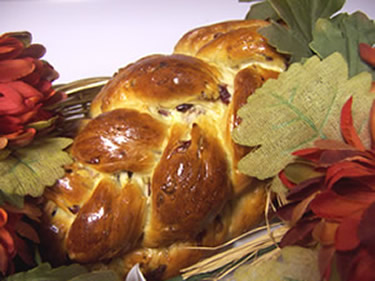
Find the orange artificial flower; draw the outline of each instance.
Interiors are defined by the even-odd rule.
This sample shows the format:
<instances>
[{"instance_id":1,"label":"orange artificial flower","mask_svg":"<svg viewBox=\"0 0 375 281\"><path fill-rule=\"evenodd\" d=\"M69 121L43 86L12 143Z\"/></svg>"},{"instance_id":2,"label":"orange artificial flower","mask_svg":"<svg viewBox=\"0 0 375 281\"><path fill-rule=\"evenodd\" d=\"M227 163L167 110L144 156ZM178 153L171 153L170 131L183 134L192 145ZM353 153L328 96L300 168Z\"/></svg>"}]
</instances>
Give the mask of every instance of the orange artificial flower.
<instances>
[{"instance_id":1,"label":"orange artificial flower","mask_svg":"<svg viewBox=\"0 0 375 281\"><path fill-rule=\"evenodd\" d=\"M34 263L33 258L33 254L25 239L35 243L39 243L38 233L27 223L23 220L26 216L33 220L38 221L41 214L40 210L31 204L25 203L24 207L20 209L7 205L0 207L0 277L5 276L14 272L15 266L13 260L16 256L20 257L26 265L31 265Z\"/></svg>"},{"instance_id":2,"label":"orange artificial flower","mask_svg":"<svg viewBox=\"0 0 375 281\"><path fill-rule=\"evenodd\" d=\"M315 143L315 147L301 150L294 153L300 159L312 167L315 176L298 183L291 182L284 171L280 174L280 178L290 190L287 196L289 203L277 211L279 217L288 223L291 227L281 242L281 247L289 245L320 246L319 263L323 280L329 280L334 259L342 281L370 281L375 280L375 147L375 128L374 124L375 116L375 102L371 111L370 125L371 137L373 141L371 149L366 149L362 143L354 128L351 111L352 98L343 107L341 115L341 130L345 143L329 140L321 140Z\"/></svg>"},{"instance_id":3,"label":"orange artificial flower","mask_svg":"<svg viewBox=\"0 0 375 281\"><path fill-rule=\"evenodd\" d=\"M46 62L39 59L45 54L45 49L42 45L36 44L31 44L31 33L23 32L25 33L8 33L0 36L0 149L5 148L8 144L22 146L27 144L32 141L37 131L32 125L32 123L48 119L52 117L51 113L43 109L44 106L62 99L64 95L55 91L52 87L52 81L58 78L58 73Z\"/></svg>"}]
</instances>

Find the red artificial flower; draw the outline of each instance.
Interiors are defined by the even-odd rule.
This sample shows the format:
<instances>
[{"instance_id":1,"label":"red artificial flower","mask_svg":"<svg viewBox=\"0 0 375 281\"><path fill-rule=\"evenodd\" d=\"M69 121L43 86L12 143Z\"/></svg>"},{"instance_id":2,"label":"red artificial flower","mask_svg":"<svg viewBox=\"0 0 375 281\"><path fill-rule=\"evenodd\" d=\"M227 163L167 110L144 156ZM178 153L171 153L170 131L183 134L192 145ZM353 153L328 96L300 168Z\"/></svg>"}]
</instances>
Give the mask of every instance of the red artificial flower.
<instances>
[{"instance_id":1,"label":"red artificial flower","mask_svg":"<svg viewBox=\"0 0 375 281\"><path fill-rule=\"evenodd\" d=\"M26 216L33 220L38 220L41 214L40 210L31 204L25 203L24 207L20 209L8 205L0 207L0 276L5 276L14 272L15 268L13 260L18 255L26 265L33 265L33 254L30 248L24 239L27 239L35 243L39 243L38 233L27 223L23 220Z\"/></svg>"},{"instance_id":2,"label":"red artificial flower","mask_svg":"<svg viewBox=\"0 0 375 281\"><path fill-rule=\"evenodd\" d=\"M52 87L52 81L58 78L58 73L46 62L39 59L45 54L45 49L42 45L36 44L30 44L31 40L31 34L26 33L10 33L0 36L0 149L5 148L8 144L22 146L27 144L32 141L37 131L33 126L33 123L50 119L53 115L42 108L52 102L56 102L64 98L64 93L56 92Z\"/></svg>"},{"instance_id":3,"label":"red artificial flower","mask_svg":"<svg viewBox=\"0 0 375 281\"><path fill-rule=\"evenodd\" d=\"M281 180L286 183L290 190L287 196L289 203L277 211L279 217L288 222L291 227L280 243L282 247L287 245L320 246L319 263L323 280L329 280L332 267L334 260L342 281L370 281L375 280L375 147L375 101L371 111L370 124L371 138L373 142L371 150L365 148L354 128L351 111L352 99L349 99L342 109L340 126L345 143L329 140L320 140L315 143L315 147L297 151L293 154L303 160L304 165L308 164L314 172L315 176L297 183L290 181L287 175L288 167L280 174Z\"/></svg>"}]
</instances>

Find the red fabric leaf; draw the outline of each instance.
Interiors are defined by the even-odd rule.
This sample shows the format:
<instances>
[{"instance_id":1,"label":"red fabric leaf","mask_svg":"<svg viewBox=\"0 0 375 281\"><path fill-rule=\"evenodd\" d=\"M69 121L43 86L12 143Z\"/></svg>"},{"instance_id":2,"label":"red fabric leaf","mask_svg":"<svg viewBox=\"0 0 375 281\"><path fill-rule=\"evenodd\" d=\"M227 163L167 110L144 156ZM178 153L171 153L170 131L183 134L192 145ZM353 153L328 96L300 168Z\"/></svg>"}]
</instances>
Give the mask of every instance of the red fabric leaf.
<instances>
[{"instance_id":1,"label":"red fabric leaf","mask_svg":"<svg viewBox=\"0 0 375 281\"><path fill-rule=\"evenodd\" d=\"M287 199L291 201L300 201L314 193L315 193L320 190L324 189L324 177L315 177L317 178L312 178L301 183L297 185L292 189L290 191L287 196Z\"/></svg>"},{"instance_id":2,"label":"red fabric leaf","mask_svg":"<svg viewBox=\"0 0 375 281\"><path fill-rule=\"evenodd\" d=\"M337 230L335 238L335 248L338 250L343 251L347 251L352 250L358 247L360 242L358 236L358 228L362 214L362 212L358 212L348 217L343 219L343 220L340 224Z\"/></svg>"},{"instance_id":3,"label":"red fabric leaf","mask_svg":"<svg viewBox=\"0 0 375 281\"><path fill-rule=\"evenodd\" d=\"M315 147L320 149L323 150L356 150L354 147L341 141L326 139L319 139L314 142Z\"/></svg>"},{"instance_id":4,"label":"red fabric leaf","mask_svg":"<svg viewBox=\"0 0 375 281\"><path fill-rule=\"evenodd\" d=\"M37 59L38 59L44 56L46 52L46 48L43 45L39 44L32 44L23 50L21 54L19 56L20 58L25 57L31 57Z\"/></svg>"},{"instance_id":5,"label":"red fabric leaf","mask_svg":"<svg viewBox=\"0 0 375 281\"><path fill-rule=\"evenodd\" d=\"M318 261L319 265L319 269L322 277L322 280L329 280L329 278L331 274L331 266L333 259L335 255L335 248L330 246L322 246L319 251Z\"/></svg>"},{"instance_id":6,"label":"red fabric leaf","mask_svg":"<svg viewBox=\"0 0 375 281\"><path fill-rule=\"evenodd\" d=\"M322 152L320 160L319 159L319 164L324 165L324 166L334 164L338 162L340 162L346 159L352 159L353 157L362 156L362 158L365 154L364 152L356 150L326 150Z\"/></svg>"},{"instance_id":7,"label":"red fabric leaf","mask_svg":"<svg viewBox=\"0 0 375 281\"><path fill-rule=\"evenodd\" d=\"M359 49L360 57L367 63L375 67L375 48L374 48L369 45L365 43L360 43L359 45Z\"/></svg>"},{"instance_id":8,"label":"red fabric leaf","mask_svg":"<svg viewBox=\"0 0 375 281\"><path fill-rule=\"evenodd\" d=\"M314 213L318 216L323 218L341 220L353 214L366 208L366 205L361 202L348 199L346 197L340 196L331 190L327 190L317 195L314 200L310 203L310 207Z\"/></svg>"},{"instance_id":9,"label":"red fabric leaf","mask_svg":"<svg viewBox=\"0 0 375 281\"><path fill-rule=\"evenodd\" d=\"M354 281L371 281L375 280L375 260L373 256L369 255L365 248L361 248L359 252L350 260L342 264L342 266L347 268L342 270L347 273L343 280Z\"/></svg>"},{"instance_id":10,"label":"red fabric leaf","mask_svg":"<svg viewBox=\"0 0 375 281\"><path fill-rule=\"evenodd\" d=\"M283 247L291 245L305 245L311 243L312 239L311 233L316 224L321 220L317 219L313 218L315 219L307 219L301 220L284 235L280 243L280 247Z\"/></svg>"},{"instance_id":11,"label":"red fabric leaf","mask_svg":"<svg viewBox=\"0 0 375 281\"><path fill-rule=\"evenodd\" d=\"M7 252L5 248L0 244L0 272L4 275L6 275L8 271L9 262L9 257Z\"/></svg>"},{"instance_id":12,"label":"red fabric leaf","mask_svg":"<svg viewBox=\"0 0 375 281\"><path fill-rule=\"evenodd\" d=\"M26 130L19 134L13 137L8 137L8 140L10 144L18 146L25 146L29 144L33 139L36 133L36 129L32 128L27 128Z\"/></svg>"},{"instance_id":13,"label":"red fabric leaf","mask_svg":"<svg viewBox=\"0 0 375 281\"><path fill-rule=\"evenodd\" d=\"M328 168L326 174L326 183L328 188L330 188L338 181L344 178L353 178L369 176L373 176L374 174L374 169L370 169L360 164L353 162L340 162Z\"/></svg>"},{"instance_id":14,"label":"red fabric leaf","mask_svg":"<svg viewBox=\"0 0 375 281\"><path fill-rule=\"evenodd\" d=\"M304 149L298 150L292 153L292 155L301 157L305 159L307 159L311 161L316 162L320 159L320 156L322 151L318 148L308 148Z\"/></svg>"},{"instance_id":15,"label":"red fabric leaf","mask_svg":"<svg viewBox=\"0 0 375 281\"><path fill-rule=\"evenodd\" d=\"M374 100L371 108L369 120L370 128L371 144L371 148L374 149L375 149L375 102ZM375 85L374 83L373 81L373 85Z\"/></svg>"},{"instance_id":16,"label":"red fabric leaf","mask_svg":"<svg viewBox=\"0 0 375 281\"><path fill-rule=\"evenodd\" d=\"M41 93L29 85L21 81L16 81L14 82L0 84L0 115L16 115L21 114L33 108L40 100L43 97Z\"/></svg>"},{"instance_id":17,"label":"red fabric leaf","mask_svg":"<svg viewBox=\"0 0 375 281\"><path fill-rule=\"evenodd\" d=\"M14 256L15 254L15 246L14 241L11 235L8 230L7 230L3 227L4 228L0 228L0 243L6 250L10 256Z\"/></svg>"},{"instance_id":18,"label":"red fabric leaf","mask_svg":"<svg viewBox=\"0 0 375 281\"><path fill-rule=\"evenodd\" d=\"M22 51L23 47L24 47L21 41L17 40L16 38L8 37L2 36L4 37L0 37L0 60L12 59L17 57Z\"/></svg>"},{"instance_id":19,"label":"red fabric leaf","mask_svg":"<svg viewBox=\"0 0 375 281\"><path fill-rule=\"evenodd\" d=\"M375 225L374 221L375 215L375 202L374 202L367 208L363 214L362 218L360 222L358 232L359 240L361 241L361 245L363 245L366 249L373 257L375 260Z\"/></svg>"},{"instance_id":20,"label":"red fabric leaf","mask_svg":"<svg viewBox=\"0 0 375 281\"><path fill-rule=\"evenodd\" d=\"M353 124L352 113L351 106L352 108L352 97L349 98L349 99L344 105L341 112L341 118L340 122L341 132L344 139L347 143L353 146L362 151L366 149L362 143L355 129Z\"/></svg>"},{"instance_id":21,"label":"red fabric leaf","mask_svg":"<svg viewBox=\"0 0 375 281\"><path fill-rule=\"evenodd\" d=\"M6 226L4 225L6 224L8 219L8 215L6 211L4 209L0 208L0 227Z\"/></svg>"},{"instance_id":22,"label":"red fabric leaf","mask_svg":"<svg viewBox=\"0 0 375 281\"><path fill-rule=\"evenodd\" d=\"M288 178L286 176L284 171L281 171L278 176L279 176L279 178L283 184L285 186L289 189L293 189L291 188L295 187L295 184L288 180Z\"/></svg>"},{"instance_id":23,"label":"red fabric leaf","mask_svg":"<svg viewBox=\"0 0 375 281\"><path fill-rule=\"evenodd\" d=\"M351 200L364 202L362 203L366 204L370 204L371 202L375 202L375 193L371 186L367 185L366 183L356 179L350 179L344 179L335 184L335 185L332 189L334 192L341 196L343 196L348 198ZM375 175L373 178L373 182L375 182Z\"/></svg>"},{"instance_id":24,"label":"red fabric leaf","mask_svg":"<svg viewBox=\"0 0 375 281\"><path fill-rule=\"evenodd\" d=\"M298 203L299 202L291 202L293 203L289 203L283 206L277 210L277 213L276 213L279 218L285 221L290 221L292 217L293 211L293 210Z\"/></svg>"},{"instance_id":25,"label":"red fabric leaf","mask_svg":"<svg viewBox=\"0 0 375 281\"><path fill-rule=\"evenodd\" d=\"M34 71L35 67L35 66L32 60L26 59L15 59L11 60L8 60L0 61L0 83L4 83L14 81L26 76Z\"/></svg>"}]
</instances>

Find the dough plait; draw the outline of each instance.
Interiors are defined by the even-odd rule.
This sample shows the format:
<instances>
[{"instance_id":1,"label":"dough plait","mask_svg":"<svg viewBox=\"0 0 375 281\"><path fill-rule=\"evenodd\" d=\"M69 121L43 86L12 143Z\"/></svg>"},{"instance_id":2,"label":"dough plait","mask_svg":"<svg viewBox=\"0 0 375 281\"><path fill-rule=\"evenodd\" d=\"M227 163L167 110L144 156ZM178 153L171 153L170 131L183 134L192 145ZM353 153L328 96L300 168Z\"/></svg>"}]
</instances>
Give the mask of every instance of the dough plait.
<instances>
[{"instance_id":1,"label":"dough plait","mask_svg":"<svg viewBox=\"0 0 375 281\"><path fill-rule=\"evenodd\" d=\"M75 138L70 151L75 161L72 165L66 168L66 175L51 188L46 189L42 232L46 246L45 255L56 263L63 263L69 260L86 264L93 269L112 268L123 278L137 262L148 280L164 280L179 274L180 269L196 262L208 254L204 250L194 249L195 246L216 246L249 230L262 220L266 198L265 183L242 174L237 170L237 162L251 149L234 143L230 133L242 121L237 115L238 109L246 103L247 98L268 79L276 78L286 67L286 60L273 49L256 30L269 24L265 21L251 20L240 20L219 23L195 29L185 34L176 45L173 54L167 55L158 54L147 56L119 70L91 103L91 118L83 127Z\"/></svg>"}]
</instances>

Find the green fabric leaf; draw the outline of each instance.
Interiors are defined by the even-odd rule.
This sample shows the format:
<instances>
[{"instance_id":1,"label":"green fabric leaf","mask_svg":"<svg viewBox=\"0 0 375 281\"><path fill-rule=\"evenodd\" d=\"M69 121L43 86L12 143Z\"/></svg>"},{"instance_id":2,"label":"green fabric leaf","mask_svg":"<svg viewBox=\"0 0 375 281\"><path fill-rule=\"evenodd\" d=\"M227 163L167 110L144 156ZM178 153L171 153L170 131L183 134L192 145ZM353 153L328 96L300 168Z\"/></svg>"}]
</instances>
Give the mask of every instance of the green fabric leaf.
<instances>
[{"instance_id":1,"label":"green fabric leaf","mask_svg":"<svg viewBox=\"0 0 375 281\"><path fill-rule=\"evenodd\" d=\"M273 22L270 26L260 29L260 33L268 39L269 44L273 46L281 53L287 54L291 55L291 62L296 62L313 55L313 54L308 44L313 40L312 33L317 19L322 18L328 18L343 7L345 0L268 0L268 1L279 16L287 25L287 27L275 22Z\"/></svg>"},{"instance_id":2,"label":"green fabric leaf","mask_svg":"<svg viewBox=\"0 0 375 281\"><path fill-rule=\"evenodd\" d=\"M293 161L294 157L291 152L311 146L316 139L326 138L342 141L339 124L341 109L350 96L353 96L353 113L354 125L362 140L368 148L370 144L370 139L368 127L368 119L373 97L369 92L372 80L370 73L362 73L348 80L348 68L345 60L339 53L335 53L322 61L315 56L307 60L305 64L298 63L292 64L286 72L280 74L278 80L270 79L252 95L248 99L247 103L239 110L238 114L242 120L241 124L233 131L233 138L236 143L256 148L239 161L239 169L243 173L263 180L277 175L285 166Z\"/></svg>"},{"instance_id":3,"label":"green fabric leaf","mask_svg":"<svg viewBox=\"0 0 375 281\"><path fill-rule=\"evenodd\" d=\"M256 265L255 266L251 264L242 266L234 272L234 281L248 281L252 280L263 281L270 281L268 280L277 281L316 281L320 280L320 277L318 263L318 254L316 250L309 249L296 246L282 248L279 254L275 253L275 255L271 260L267 260Z\"/></svg>"},{"instance_id":4,"label":"green fabric leaf","mask_svg":"<svg viewBox=\"0 0 375 281\"><path fill-rule=\"evenodd\" d=\"M104 281L120 281L120 279L116 273L110 270L96 271L90 272L83 266L78 264L74 264L66 266L61 266L53 269L49 263L44 263L30 270L25 272L21 272L7 277L4 281Z\"/></svg>"},{"instance_id":5,"label":"green fabric leaf","mask_svg":"<svg viewBox=\"0 0 375 281\"><path fill-rule=\"evenodd\" d=\"M7 277L4 281L66 281L70 280L75 277L88 272L86 268L82 266L77 264L73 264L68 266L63 266L53 269L48 263L44 263L26 272L21 272Z\"/></svg>"},{"instance_id":6,"label":"green fabric leaf","mask_svg":"<svg viewBox=\"0 0 375 281\"><path fill-rule=\"evenodd\" d=\"M6 203L10 203L9 204L18 208L22 208L24 204L24 197L22 196L17 195L13 194L9 194L5 193L0 190L0 206Z\"/></svg>"},{"instance_id":7,"label":"green fabric leaf","mask_svg":"<svg viewBox=\"0 0 375 281\"><path fill-rule=\"evenodd\" d=\"M359 53L358 47L360 43L366 43L370 45L375 44L375 22L371 20L364 14L360 12L357 12L351 15L345 14L341 14L331 20L323 19L318 20L313 33L314 40L310 43L311 49L318 54L321 58L325 58L334 52L337 51L341 53L349 64L349 75L351 77L361 72L366 71L372 73L373 78L375 81L375 70L361 60Z\"/></svg>"},{"instance_id":8,"label":"green fabric leaf","mask_svg":"<svg viewBox=\"0 0 375 281\"><path fill-rule=\"evenodd\" d=\"M271 19L275 21L279 20L280 18L276 11L273 8L269 2L265 1L264 2L260 2L252 5L249 11L246 16L247 21L248 20L253 19L267 20Z\"/></svg>"},{"instance_id":9,"label":"green fabric leaf","mask_svg":"<svg viewBox=\"0 0 375 281\"><path fill-rule=\"evenodd\" d=\"M54 184L56 180L64 175L63 165L71 164L72 160L68 154L63 150L71 144L73 140L66 138L46 138L34 142L30 145L26 147L17 149L9 156L4 160L0 161L0 190L6 194L23 196L28 195L35 197L41 196L46 186L50 186Z\"/></svg>"},{"instance_id":10,"label":"green fabric leaf","mask_svg":"<svg viewBox=\"0 0 375 281\"><path fill-rule=\"evenodd\" d=\"M96 271L83 274L79 275L80 276L75 277L68 281L105 281L121 281L121 280L117 274L113 271L109 270L104 270L106 271Z\"/></svg>"}]
</instances>

